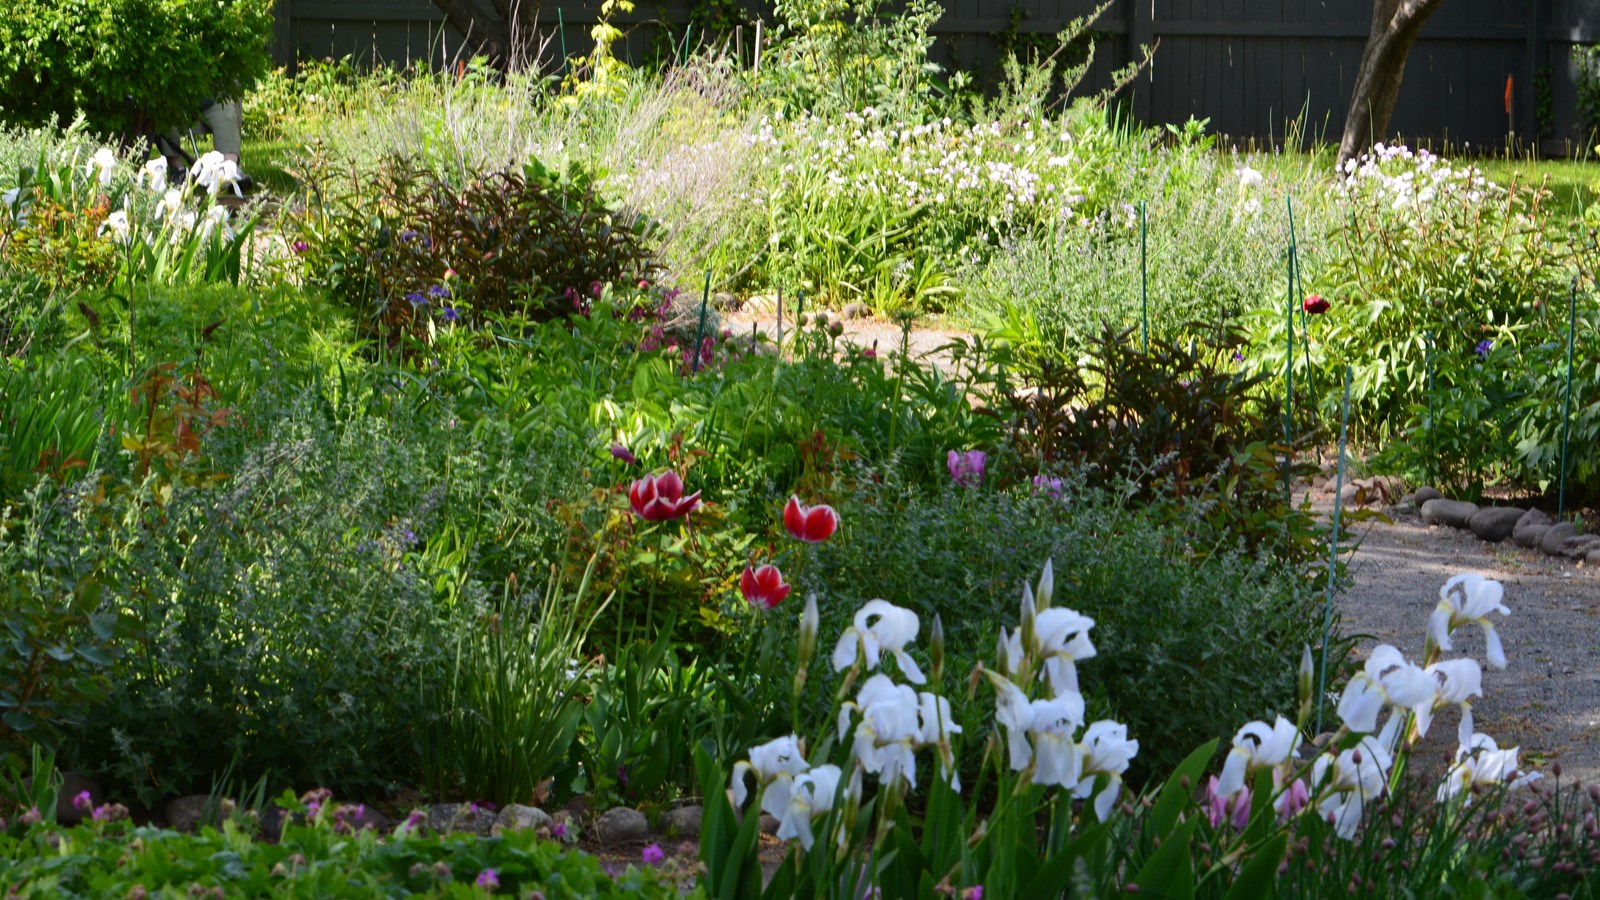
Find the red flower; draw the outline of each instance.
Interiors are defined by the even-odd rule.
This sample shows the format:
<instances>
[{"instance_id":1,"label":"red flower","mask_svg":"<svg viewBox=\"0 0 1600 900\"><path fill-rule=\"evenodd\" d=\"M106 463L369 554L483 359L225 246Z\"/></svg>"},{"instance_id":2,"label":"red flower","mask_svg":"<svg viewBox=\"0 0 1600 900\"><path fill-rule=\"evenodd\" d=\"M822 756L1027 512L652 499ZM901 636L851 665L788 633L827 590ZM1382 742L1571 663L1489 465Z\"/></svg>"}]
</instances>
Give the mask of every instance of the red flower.
<instances>
[{"instance_id":1,"label":"red flower","mask_svg":"<svg viewBox=\"0 0 1600 900\"><path fill-rule=\"evenodd\" d=\"M633 482L629 490L630 505L635 514L648 521L663 521L678 518L690 513L699 505L700 491L684 498L682 481L675 472L669 471L659 476L648 475Z\"/></svg>"},{"instance_id":2,"label":"red flower","mask_svg":"<svg viewBox=\"0 0 1600 900\"><path fill-rule=\"evenodd\" d=\"M1320 315L1327 312L1332 304L1325 298L1317 294L1313 294L1306 297L1303 302L1303 309L1307 314L1316 315Z\"/></svg>"},{"instance_id":3,"label":"red flower","mask_svg":"<svg viewBox=\"0 0 1600 900\"><path fill-rule=\"evenodd\" d=\"M740 590L745 600L754 608L768 610L775 608L787 597L792 587L784 582L781 572L773 565L764 565L754 569L747 566L740 579Z\"/></svg>"},{"instance_id":4,"label":"red flower","mask_svg":"<svg viewBox=\"0 0 1600 900\"><path fill-rule=\"evenodd\" d=\"M819 543L828 539L838 528L839 518L836 512L828 505L819 505L812 507L807 507L800 504L796 496L791 496L784 510L784 525L789 534L796 539L812 543Z\"/></svg>"}]
</instances>

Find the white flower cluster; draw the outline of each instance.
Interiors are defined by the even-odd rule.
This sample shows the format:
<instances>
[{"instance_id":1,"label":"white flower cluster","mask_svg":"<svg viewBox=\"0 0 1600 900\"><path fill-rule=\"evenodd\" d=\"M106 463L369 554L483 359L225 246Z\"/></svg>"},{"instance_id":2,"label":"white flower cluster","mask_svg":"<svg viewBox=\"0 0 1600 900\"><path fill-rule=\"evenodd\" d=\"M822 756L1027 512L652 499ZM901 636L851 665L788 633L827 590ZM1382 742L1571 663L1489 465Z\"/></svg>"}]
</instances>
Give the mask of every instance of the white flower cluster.
<instances>
[{"instance_id":1,"label":"white flower cluster","mask_svg":"<svg viewBox=\"0 0 1600 900\"><path fill-rule=\"evenodd\" d=\"M748 798L747 776L753 775L763 791L759 808L779 819L779 838L797 838L808 851L814 842L813 821L843 802L846 817L838 837L842 841L861 800L863 775L875 775L884 789L916 788L918 752L933 750L941 777L957 792L960 788L950 736L962 732L945 697L897 682L879 666L892 657L905 680L920 686L928 680L907 651L921 628L915 612L875 599L864 605L841 635L830 658L835 671L848 671L847 684L862 672L872 672L852 700L841 704L836 720L839 740L850 738L849 774L835 764L812 766L805 761L803 743L793 734L750 749L749 759L735 764L730 795L737 808ZM1011 769L1027 774L1033 784L1058 786L1080 799L1094 798L1090 806L1103 821L1122 792L1122 776L1139 749L1122 724L1110 721L1094 722L1083 733L1085 702L1078 690L1076 663L1096 653L1088 635L1094 621L1071 610L1050 608L1054 573L1047 562L1037 590L1024 588L1021 623L1015 633L1000 632L1001 672L984 671L997 690L996 723L1007 731ZM801 621L802 669L815 642L816 601L809 599ZM933 654L936 674L942 658L942 636L936 619ZM1029 697L1037 681L1046 684L1048 697Z\"/></svg>"},{"instance_id":2,"label":"white flower cluster","mask_svg":"<svg viewBox=\"0 0 1600 900\"><path fill-rule=\"evenodd\" d=\"M1057 785L1079 798L1094 796L1092 807L1100 819L1105 821L1121 792L1123 775L1139 748L1138 741L1128 739L1125 725L1104 719L1089 725L1080 740L1076 735L1085 723L1085 700L1079 691L1076 664L1097 654L1088 632L1095 626L1092 619L1068 608L1053 608L1053 566L1047 561L1036 590L1024 586L1018 629L1010 633L1001 628L998 651L1001 670L984 672L997 692L996 721L1006 729L1011 770L1030 773L1033 785ZM1046 697L1031 697L1029 693L1042 680L1048 688ZM1104 786L1095 794L1096 784Z\"/></svg>"},{"instance_id":3,"label":"white flower cluster","mask_svg":"<svg viewBox=\"0 0 1600 900\"><path fill-rule=\"evenodd\" d=\"M1403 146L1388 146L1379 142L1371 153L1346 161L1342 172L1333 189L1338 197L1345 199L1366 198L1395 212L1408 212L1420 221L1425 221L1437 212L1436 207L1446 201L1473 206L1500 189L1488 181L1481 171L1471 166L1453 167L1445 160L1426 150L1413 151Z\"/></svg>"},{"instance_id":4,"label":"white flower cluster","mask_svg":"<svg viewBox=\"0 0 1600 900\"><path fill-rule=\"evenodd\" d=\"M1095 221L1077 214L1093 180L1091 161L1081 156L1076 138L1067 130L1058 130L1045 121L1026 121L1012 128L997 122L966 125L946 119L898 128L870 108L846 115L843 123L830 123L807 113L793 119L763 118L756 131L743 137L748 146L766 149L783 178L773 190L790 189L797 178L813 175L826 197L840 198L865 192L897 201L905 210L928 206L986 217L996 239L1022 222L1055 221L1088 226Z\"/></svg>"},{"instance_id":5,"label":"white flower cluster","mask_svg":"<svg viewBox=\"0 0 1600 900\"><path fill-rule=\"evenodd\" d=\"M1280 716L1273 726L1252 721L1237 732L1214 793L1220 804L1247 790L1253 773L1270 768L1277 815L1283 821L1310 807L1333 824L1340 838L1352 839L1361 821L1364 808L1387 791L1398 750L1425 735L1436 712L1452 706L1460 709L1459 746L1454 763L1438 793L1440 801L1462 798L1468 803L1473 786L1507 783L1517 786L1540 776L1517 773L1517 747L1502 751L1493 739L1474 730L1470 698L1482 696L1480 664L1474 658L1438 659L1440 651L1451 649L1451 634L1462 625L1477 624L1485 633L1489 665L1502 670L1506 663L1490 614L1508 615L1500 583L1468 573L1450 579L1440 591L1440 600L1430 620L1423 667L1406 660L1398 649L1386 644L1374 647L1363 667L1344 688L1337 709L1344 726L1309 766L1297 764L1301 737L1297 727ZM1302 696L1309 698L1310 655L1306 650L1300 672ZM1387 709L1389 716L1380 730L1377 719Z\"/></svg>"},{"instance_id":6,"label":"white flower cluster","mask_svg":"<svg viewBox=\"0 0 1600 900\"><path fill-rule=\"evenodd\" d=\"M123 195L121 207L108 215L98 234L125 245L148 231L160 232L168 243L176 244L197 236L203 243L219 233L226 239L233 239L228 210L212 201L203 211L195 209L189 201L194 192L187 186L169 186L168 164L165 158L157 157L146 162L133 173L133 189ZM237 194L240 175L238 165L214 151L202 156L192 169L193 178L212 198L230 186ZM84 175L103 190L110 187L122 163L110 147L101 147L84 166ZM13 189L2 196L8 209L17 208L17 192Z\"/></svg>"}]
</instances>

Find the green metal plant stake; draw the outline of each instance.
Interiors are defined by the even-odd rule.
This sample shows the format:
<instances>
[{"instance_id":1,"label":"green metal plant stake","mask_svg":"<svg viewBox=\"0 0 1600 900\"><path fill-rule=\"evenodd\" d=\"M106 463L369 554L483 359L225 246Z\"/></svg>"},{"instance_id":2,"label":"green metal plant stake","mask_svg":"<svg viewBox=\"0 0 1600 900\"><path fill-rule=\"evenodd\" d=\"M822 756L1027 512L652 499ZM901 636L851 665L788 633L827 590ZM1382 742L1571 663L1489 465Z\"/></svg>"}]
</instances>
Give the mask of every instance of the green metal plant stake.
<instances>
[{"instance_id":1,"label":"green metal plant stake","mask_svg":"<svg viewBox=\"0 0 1600 900\"><path fill-rule=\"evenodd\" d=\"M1144 353L1148 355L1149 336L1148 317L1148 286L1147 263L1147 225L1146 202L1141 200L1139 204L1140 224L1141 297L1142 332Z\"/></svg>"},{"instance_id":2,"label":"green metal plant stake","mask_svg":"<svg viewBox=\"0 0 1600 900\"><path fill-rule=\"evenodd\" d=\"M562 57L562 62L563 78L569 73L569 62L568 51L565 36L565 31L563 11L561 7L557 7L558 21L558 35L560 42Z\"/></svg>"},{"instance_id":3,"label":"green metal plant stake","mask_svg":"<svg viewBox=\"0 0 1600 900\"><path fill-rule=\"evenodd\" d=\"M692 373L697 374L699 369L702 352L701 350L704 338L704 333L709 297L709 289L711 281L711 272L708 268L706 273L702 304L700 311L695 344L692 350L693 356Z\"/></svg>"},{"instance_id":4,"label":"green metal plant stake","mask_svg":"<svg viewBox=\"0 0 1600 900\"><path fill-rule=\"evenodd\" d=\"M1578 276L1574 275L1571 281L1569 300L1569 329L1567 345L1567 365L1563 423L1563 432L1558 497L1558 521L1564 516L1564 498L1568 467L1568 446L1570 434L1573 373L1573 365L1577 286Z\"/></svg>"},{"instance_id":5,"label":"green metal plant stake","mask_svg":"<svg viewBox=\"0 0 1600 900\"><path fill-rule=\"evenodd\" d=\"M1336 473L1335 504L1331 532L1328 583L1325 601L1324 622L1319 668L1317 699L1317 733L1322 733L1322 708L1325 695L1327 659L1333 600L1337 588L1336 571L1342 510L1342 487L1345 474L1347 434L1351 377L1350 368L1347 364L1345 371L1338 463Z\"/></svg>"},{"instance_id":6,"label":"green metal plant stake","mask_svg":"<svg viewBox=\"0 0 1600 900\"><path fill-rule=\"evenodd\" d=\"M1298 260L1298 248L1292 197L1286 195L1290 239L1289 248L1290 267L1292 283L1292 296L1301 300L1300 315L1302 338L1302 350L1306 371L1306 387L1311 403L1316 404L1316 392L1314 384L1314 374L1309 356L1309 333L1308 320L1304 302L1306 296Z\"/></svg>"},{"instance_id":7,"label":"green metal plant stake","mask_svg":"<svg viewBox=\"0 0 1600 900\"><path fill-rule=\"evenodd\" d=\"M1284 432L1285 448L1283 478L1286 502L1292 505L1292 494L1290 479L1293 433L1293 370L1294 314L1295 308L1292 260L1288 269L1286 334Z\"/></svg>"}]
</instances>

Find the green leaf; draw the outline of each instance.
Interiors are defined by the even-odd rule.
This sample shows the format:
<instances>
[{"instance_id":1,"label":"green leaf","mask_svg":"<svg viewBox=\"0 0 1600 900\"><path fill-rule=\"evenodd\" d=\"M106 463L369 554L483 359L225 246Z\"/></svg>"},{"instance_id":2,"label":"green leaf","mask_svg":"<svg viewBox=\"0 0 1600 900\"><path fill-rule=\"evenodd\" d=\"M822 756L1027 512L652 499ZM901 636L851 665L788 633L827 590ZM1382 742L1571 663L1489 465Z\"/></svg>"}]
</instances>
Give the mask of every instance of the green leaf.
<instances>
[{"instance_id":1,"label":"green leaf","mask_svg":"<svg viewBox=\"0 0 1600 900\"><path fill-rule=\"evenodd\" d=\"M1150 817L1154 829L1153 834L1164 839L1174 826L1182 809L1191 802L1201 775L1215 753L1220 739L1214 739L1194 751L1179 764L1161 791Z\"/></svg>"},{"instance_id":2,"label":"green leaf","mask_svg":"<svg viewBox=\"0 0 1600 900\"><path fill-rule=\"evenodd\" d=\"M1279 833L1263 844L1245 865L1225 896L1224 900L1254 900L1272 895L1277 873L1287 847L1287 834Z\"/></svg>"},{"instance_id":3,"label":"green leaf","mask_svg":"<svg viewBox=\"0 0 1600 900\"><path fill-rule=\"evenodd\" d=\"M1162 845L1147 860L1133 880L1142 895L1153 895L1178 900L1193 898L1195 885L1190 839L1199 819L1194 817L1163 839Z\"/></svg>"}]
</instances>

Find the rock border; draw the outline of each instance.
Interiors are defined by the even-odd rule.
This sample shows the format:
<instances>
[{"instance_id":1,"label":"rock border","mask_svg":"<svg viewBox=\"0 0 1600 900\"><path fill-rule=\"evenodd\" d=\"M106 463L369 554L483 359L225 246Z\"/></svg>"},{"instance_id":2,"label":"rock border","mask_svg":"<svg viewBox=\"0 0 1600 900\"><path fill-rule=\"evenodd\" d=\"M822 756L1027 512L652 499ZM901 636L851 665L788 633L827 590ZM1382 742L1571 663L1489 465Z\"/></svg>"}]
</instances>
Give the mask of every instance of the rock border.
<instances>
[{"instance_id":1,"label":"rock border","mask_svg":"<svg viewBox=\"0 0 1600 900\"><path fill-rule=\"evenodd\" d=\"M1538 509L1513 506L1479 506L1470 502L1451 499L1432 487L1421 487L1401 500L1400 504L1418 512L1426 525L1444 525L1471 532L1486 543L1500 543L1508 540L1521 547L1538 550L1548 556L1573 559L1592 565L1600 565L1600 534L1579 534L1577 525L1570 522L1557 522L1548 514Z\"/></svg>"}]
</instances>

